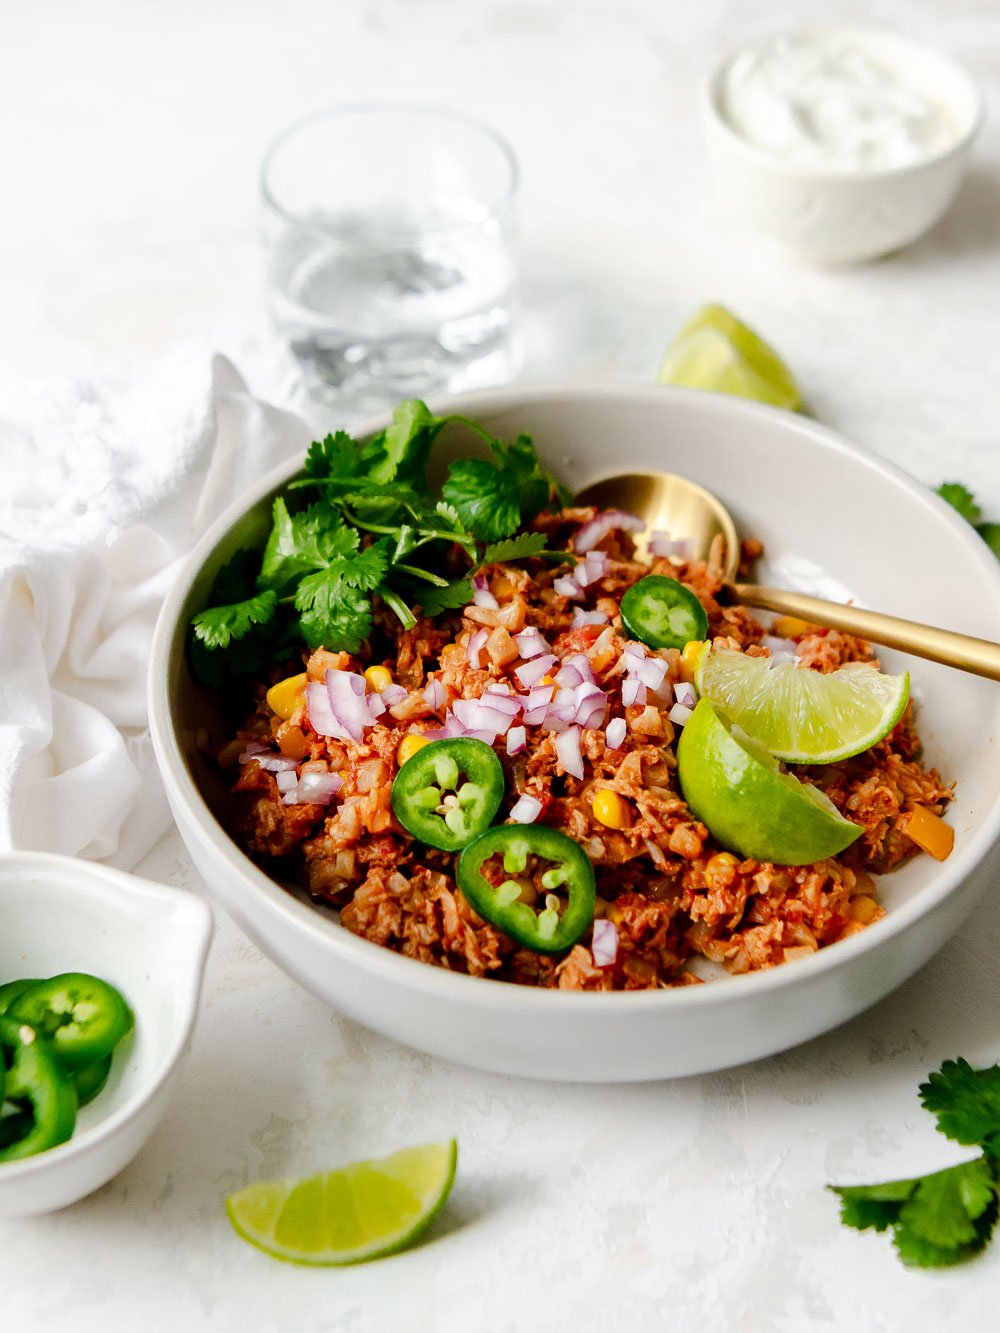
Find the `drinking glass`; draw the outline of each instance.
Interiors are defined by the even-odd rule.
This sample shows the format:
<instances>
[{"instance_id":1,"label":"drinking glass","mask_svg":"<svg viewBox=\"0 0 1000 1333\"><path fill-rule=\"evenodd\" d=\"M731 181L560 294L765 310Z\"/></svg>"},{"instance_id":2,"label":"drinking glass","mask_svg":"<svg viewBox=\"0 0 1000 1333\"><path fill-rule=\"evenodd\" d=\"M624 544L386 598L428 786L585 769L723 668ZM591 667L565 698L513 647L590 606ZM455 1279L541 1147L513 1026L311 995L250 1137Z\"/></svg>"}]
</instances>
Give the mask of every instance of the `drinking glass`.
<instances>
[{"instance_id":1,"label":"drinking glass","mask_svg":"<svg viewBox=\"0 0 1000 1333\"><path fill-rule=\"evenodd\" d=\"M269 305L277 328L302 368L310 392L345 413L377 410L404 397L475 388L505 382L513 372L512 318L515 299L515 202L518 174L514 153L497 133L471 118L432 106L395 103L365 103L329 109L297 121L277 137L266 154L260 175Z\"/></svg>"}]
</instances>

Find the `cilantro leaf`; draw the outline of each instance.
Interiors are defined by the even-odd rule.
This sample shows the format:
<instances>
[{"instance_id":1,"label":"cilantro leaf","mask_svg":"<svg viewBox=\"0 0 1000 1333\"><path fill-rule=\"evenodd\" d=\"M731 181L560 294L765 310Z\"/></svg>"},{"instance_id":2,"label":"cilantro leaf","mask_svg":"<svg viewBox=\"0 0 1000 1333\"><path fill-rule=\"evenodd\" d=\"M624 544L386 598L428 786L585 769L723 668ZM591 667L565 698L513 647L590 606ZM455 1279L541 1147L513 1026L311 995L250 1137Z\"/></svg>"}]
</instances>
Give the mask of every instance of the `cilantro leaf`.
<instances>
[{"instance_id":1,"label":"cilantro leaf","mask_svg":"<svg viewBox=\"0 0 1000 1333\"><path fill-rule=\"evenodd\" d=\"M935 1116L939 1130L949 1138L961 1144L978 1144L993 1156L1000 1157L1000 1065L976 1071L963 1059L944 1062L939 1071L931 1074L928 1081L919 1087L922 1105Z\"/></svg>"},{"instance_id":2,"label":"cilantro leaf","mask_svg":"<svg viewBox=\"0 0 1000 1333\"><path fill-rule=\"evenodd\" d=\"M918 1184L918 1179L904 1179L876 1185L860 1186L827 1186L841 1200L841 1221L846 1225L859 1230L871 1229L881 1232L896 1221L903 1205L910 1197Z\"/></svg>"},{"instance_id":3,"label":"cilantro leaf","mask_svg":"<svg viewBox=\"0 0 1000 1333\"><path fill-rule=\"evenodd\" d=\"M503 540L487 547L480 560L483 565L500 562L509 562L538 555L545 547L547 538L544 533L522 533L515 537Z\"/></svg>"},{"instance_id":4,"label":"cilantro leaf","mask_svg":"<svg viewBox=\"0 0 1000 1333\"><path fill-rule=\"evenodd\" d=\"M978 523L982 517L980 508L971 492L963 484L955 482L945 482L938 487L936 493L955 509L961 516L973 524Z\"/></svg>"},{"instance_id":5,"label":"cilantro leaf","mask_svg":"<svg viewBox=\"0 0 1000 1333\"><path fill-rule=\"evenodd\" d=\"M355 551L359 544L359 533L343 523L337 511L324 504L315 504L302 513L290 515L284 500L278 496L273 505L273 527L262 558L258 587L269 588L281 593L305 574L329 565L334 560Z\"/></svg>"},{"instance_id":6,"label":"cilantro leaf","mask_svg":"<svg viewBox=\"0 0 1000 1333\"><path fill-rule=\"evenodd\" d=\"M944 1169L920 1178L911 1196L903 1205L899 1214L899 1222L908 1231L933 1245L945 1248L956 1248L974 1241L977 1233L974 1224L994 1200L995 1186L992 1174L985 1160L981 1157L972 1161Z\"/></svg>"},{"instance_id":7,"label":"cilantro leaf","mask_svg":"<svg viewBox=\"0 0 1000 1333\"><path fill-rule=\"evenodd\" d=\"M424 616L434 616L447 609L459 609L468 604L472 598L473 593L471 579L467 577L452 581L445 587L434 587L422 588L415 598L419 603Z\"/></svg>"},{"instance_id":8,"label":"cilantro leaf","mask_svg":"<svg viewBox=\"0 0 1000 1333\"><path fill-rule=\"evenodd\" d=\"M307 576L301 580L294 596L303 635L311 648L326 647L330 649L356 653L373 628L373 614L369 596L361 589L348 583L344 577L342 565L334 565L326 569Z\"/></svg>"},{"instance_id":9,"label":"cilantro leaf","mask_svg":"<svg viewBox=\"0 0 1000 1333\"><path fill-rule=\"evenodd\" d=\"M990 522L977 524L976 530L992 551L995 556L1000 560L1000 523Z\"/></svg>"},{"instance_id":10,"label":"cilantro leaf","mask_svg":"<svg viewBox=\"0 0 1000 1333\"><path fill-rule=\"evenodd\" d=\"M232 641L243 639L256 626L268 624L273 618L277 607L277 597L273 591L267 590L243 601L206 609L193 618L194 635L209 649L227 648Z\"/></svg>"},{"instance_id":11,"label":"cilantro leaf","mask_svg":"<svg viewBox=\"0 0 1000 1333\"><path fill-rule=\"evenodd\" d=\"M519 488L514 473L501 471L486 461L466 458L452 463L442 490L445 500L453 507L468 530L481 542L495 542L514 533L520 525L521 517Z\"/></svg>"},{"instance_id":12,"label":"cilantro leaf","mask_svg":"<svg viewBox=\"0 0 1000 1333\"><path fill-rule=\"evenodd\" d=\"M378 589L386 574L389 563L389 538L383 538L344 563L341 576L347 584L362 591L374 591Z\"/></svg>"},{"instance_id":13,"label":"cilantro leaf","mask_svg":"<svg viewBox=\"0 0 1000 1333\"><path fill-rule=\"evenodd\" d=\"M391 423L381 437L383 457L369 469L368 476L375 483L403 480L423 491L426 487L425 471L428 454L440 422L420 399L402 401L394 410Z\"/></svg>"},{"instance_id":14,"label":"cilantro leaf","mask_svg":"<svg viewBox=\"0 0 1000 1333\"><path fill-rule=\"evenodd\" d=\"M361 446L346 432L341 430L327 436L321 441L312 442L307 452L304 467L307 476L318 479L355 477L361 473L363 460Z\"/></svg>"}]
</instances>

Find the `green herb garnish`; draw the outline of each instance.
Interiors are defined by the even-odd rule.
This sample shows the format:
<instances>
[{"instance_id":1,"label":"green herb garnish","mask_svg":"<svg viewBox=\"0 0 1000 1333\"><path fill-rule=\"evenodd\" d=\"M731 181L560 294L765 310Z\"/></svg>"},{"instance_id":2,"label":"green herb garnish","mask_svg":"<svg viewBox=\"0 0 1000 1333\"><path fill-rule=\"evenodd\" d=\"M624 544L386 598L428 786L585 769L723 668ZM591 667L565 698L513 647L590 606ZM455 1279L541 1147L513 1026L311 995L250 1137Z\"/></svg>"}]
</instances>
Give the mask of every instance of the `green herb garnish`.
<instances>
[{"instance_id":1,"label":"green herb garnish","mask_svg":"<svg viewBox=\"0 0 1000 1333\"><path fill-rule=\"evenodd\" d=\"M982 510L967 487L958 482L944 482L937 488L936 493L948 503L973 526L999 560L1000 558L1000 523L986 521L982 521Z\"/></svg>"},{"instance_id":2,"label":"green herb garnish","mask_svg":"<svg viewBox=\"0 0 1000 1333\"><path fill-rule=\"evenodd\" d=\"M484 564L548 555L544 534L521 531L543 508L567 502L567 492L541 467L529 436L521 435L510 445L463 416L436 417L419 399L400 403L385 431L363 443L341 430L309 446L302 476L274 504L271 530L263 553L241 552L217 576L206 609L193 618L192 658L198 676L216 686L226 671L249 672L304 640L310 646L357 652L374 627L374 598L379 597L407 629L416 624L415 605L428 615L464 606L472 597L471 576ZM472 430L486 445L494 461L464 458L450 464L439 494L427 483L427 464L437 437L450 425Z\"/></svg>"},{"instance_id":3,"label":"green herb garnish","mask_svg":"<svg viewBox=\"0 0 1000 1333\"><path fill-rule=\"evenodd\" d=\"M975 1159L928 1175L867 1186L829 1186L840 1199L842 1223L860 1230L884 1231L891 1228L897 1253L906 1265L916 1267L948 1267L977 1255L987 1244L995 1226L1000 1205L1000 1065L976 1071L964 1060L947 1061L919 1089L923 1107L935 1115L939 1131L958 1144L979 1146L982 1151Z\"/></svg>"}]
</instances>

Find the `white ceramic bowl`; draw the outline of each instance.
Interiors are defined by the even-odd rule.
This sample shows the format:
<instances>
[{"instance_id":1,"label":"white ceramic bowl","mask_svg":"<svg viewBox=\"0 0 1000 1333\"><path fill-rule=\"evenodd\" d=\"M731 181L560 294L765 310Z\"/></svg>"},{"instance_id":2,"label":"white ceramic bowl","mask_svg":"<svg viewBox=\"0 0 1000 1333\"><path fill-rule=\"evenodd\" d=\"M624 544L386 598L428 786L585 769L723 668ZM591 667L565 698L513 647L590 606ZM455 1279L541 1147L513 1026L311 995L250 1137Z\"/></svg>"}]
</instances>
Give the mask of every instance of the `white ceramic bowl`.
<instances>
[{"instance_id":1,"label":"white ceramic bowl","mask_svg":"<svg viewBox=\"0 0 1000 1333\"><path fill-rule=\"evenodd\" d=\"M184 654L189 615L202 607L215 569L240 546L264 540L273 495L293 474L288 468L268 477L227 512L193 551L163 609L154 639L149 697L152 732L168 795L184 840L215 898L264 952L292 976L343 1013L408 1045L487 1070L564 1080L625 1081L691 1074L762 1057L819 1034L872 1005L926 961L972 908L990 873L984 859L1000 837L1000 755L993 741L1000 723L1000 689L994 684L910 659L929 759L960 782L948 817L956 829L956 849L943 865L923 855L880 883L888 919L811 957L765 972L680 989L625 993L577 993L535 989L459 975L417 962L351 935L328 913L287 891L252 864L221 825L227 799L220 775L200 744L229 739L219 701L191 682ZM984 636L1000 639L1000 566L972 529L936 496L895 469L802 417L719 396L646 385L598 384L573 387L520 386L449 402L505 437L530 431L546 463L573 488L623 468L659 468L682 473L715 491L730 508L742 532L762 537L769 551L765 578ZM899 657L885 653L888 668L899 667Z\"/></svg>"},{"instance_id":2,"label":"white ceramic bowl","mask_svg":"<svg viewBox=\"0 0 1000 1333\"><path fill-rule=\"evenodd\" d=\"M45 977L68 971L87 971L108 981L122 992L135 1013L135 1029L116 1052L109 1081L100 1094L79 1112L75 1133L67 1143L33 1157L0 1166L0 1219L50 1212L77 1201L109 1181L139 1152L163 1115L194 1025L203 970L212 931L211 913L202 901L188 892L163 887L92 862L42 853L24 852L0 856L0 982L27 976Z\"/></svg>"},{"instance_id":3,"label":"white ceramic bowl","mask_svg":"<svg viewBox=\"0 0 1000 1333\"><path fill-rule=\"evenodd\" d=\"M810 170L784 161L749 142L734 130L723 111L721 92L725 75L733 60L758 42L726 58L705 83L702 101L706 145L716 182L720 207L741 225L766 235L803 258L822 265L848 264L874 258L909 245L938 221L953 200L967 166L971 147L983 121L984 101L979 87L961 65L934 49L894 33L864 29L830 29L830 33L860 36L873 49L918 72L950 110L960 134L950 148L902 167L858 173Z\"/></svg>"}]
</instances>

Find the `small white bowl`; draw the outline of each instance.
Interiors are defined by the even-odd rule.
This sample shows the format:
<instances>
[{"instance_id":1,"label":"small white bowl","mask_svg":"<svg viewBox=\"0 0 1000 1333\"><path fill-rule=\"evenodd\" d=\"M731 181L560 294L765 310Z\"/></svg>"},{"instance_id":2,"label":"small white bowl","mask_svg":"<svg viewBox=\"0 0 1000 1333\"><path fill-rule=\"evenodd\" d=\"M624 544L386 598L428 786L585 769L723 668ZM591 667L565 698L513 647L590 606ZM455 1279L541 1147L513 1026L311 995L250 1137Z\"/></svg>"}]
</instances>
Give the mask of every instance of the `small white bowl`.
<instances>
[{"instance_id":1,"label":"small white bowl","mask_svg":"<svg viewBox=\"0 0 1000 1333\"><path fill-rule=\"evenodd\" d=\"M22 977L45 977L68 971L85 971L105 979L121 991L135 1013L135 1030L116 1051L108 1085L79 1114L74 1135L67 1143L22 1161L0 1164L0 1218L24 1217L52 1211L78 1201L110 1180L138 1153L162 1117L193 1028L212 929L211 912L201 900L186 891L169 889L95 863L45 853L23 852L0 856L0 983Z\"/></svg>"},{"instance_id":2,"label":"small white bowl","mask_svg":"<svg viewBox=\"0 0 1000 1333\"><path fill-rule=\"evenodd\" d=\"M706 145L716 182L720 206L747 227L768 236L805 259L823 265L848 264L872 259L909 245L939 220L955 197L984 116L984 98L978 85L960 64L934 49L891 32L874 29L839 28L823 30L824 35L853 37L903 67L914 70L950 110L959 132L951 146L905 166L856 172L810 169L787 162L743 138L727 120L721 100L726 73L737 58L764 44L759 40L730 55L714 70L704 86L703 111Z\"/></svg>"}]
</instances>

